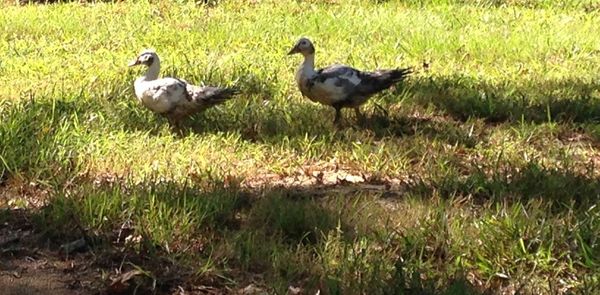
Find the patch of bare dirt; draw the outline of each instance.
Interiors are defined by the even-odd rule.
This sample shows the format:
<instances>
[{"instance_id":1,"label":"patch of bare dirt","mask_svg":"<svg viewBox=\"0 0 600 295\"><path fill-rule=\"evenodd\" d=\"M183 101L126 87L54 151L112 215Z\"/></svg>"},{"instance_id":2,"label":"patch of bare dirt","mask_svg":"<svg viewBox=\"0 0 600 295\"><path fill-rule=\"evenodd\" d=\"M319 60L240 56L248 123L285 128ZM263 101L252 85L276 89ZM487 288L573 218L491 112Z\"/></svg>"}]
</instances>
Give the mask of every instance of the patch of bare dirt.
<instances>
[{"instance_id":1,"label":"patch of bare dirt","mask_svg":"<svg viewBox=\"0 0 600 295\"><path fill-rule=\"evenodd\" d=\"M300 191L312 190L316 192L330 192L340 190L344 191L361 190L399 193L405 189L406 185L411 180L389 177L381 178L366 174L356 169L341 166L334 160L327 162L323 162L305 165L290 175L284 175L273 173L265 173L250 177L245 178L241 184L241 188L254 189L264 189L281 187L289 189L297 189Z\"/></svg>"},{"instance_id":2,"label":"patch of bare dirt","mask_svg":"<svg viewBox=\"0 0 600 295\"><path fill-rule=\"evenodd\" d=\"M8 217L0 226L0 293L7 295L34 295L43 294L64 295L93 294L98 293L92 285L93 281L97 280L95 273L90 267L89 260L83 255L78 255L67 257L46 248L40 235L34 233L26 215L26 211L22 209L11 209Z\"/></svg>"},{"instance_id":3,"label":"patch of bare dirt","mask_svg":"<svg viewBox=\"0 0 600 295\"><path fill-rule=\"evenodd\" d=\"M0 289L4 295L44 295L48 294L61 295L93 294L93 290L84 286L84 282L77 275L69 274L71 266L68 261L57 261L49 256L49 258L33 257L25 255L19 255L8 259L3 258L0 264Z\"/></svg>"}]
</instances>

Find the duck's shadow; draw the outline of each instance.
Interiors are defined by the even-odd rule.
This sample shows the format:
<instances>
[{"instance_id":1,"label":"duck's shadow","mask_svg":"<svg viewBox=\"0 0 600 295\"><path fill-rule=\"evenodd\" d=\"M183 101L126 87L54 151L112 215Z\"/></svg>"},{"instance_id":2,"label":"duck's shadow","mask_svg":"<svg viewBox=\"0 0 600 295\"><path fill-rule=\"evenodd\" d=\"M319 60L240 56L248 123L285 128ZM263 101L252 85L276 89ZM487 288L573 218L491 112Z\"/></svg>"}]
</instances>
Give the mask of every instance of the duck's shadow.
<instances>
[{"instance_id":1,"label":"duck's shadow","mask_svg":"<svg viewBox=\"0 0 600 295\"><path fill-rule=\"evenodd\" d=\"M371 140L377 140L394 138L398 139L415 136L423 136L433 140L439 140L452 144L458 144L467 147L474 147L476 140L470 133L467 127L454 120L436 117L421 117L413 115L400 114L391 116L386 112L381 110L376 110L366 116L364 121L360 122L347 111L341 126L332 124L333 110L317 105L296 104L292 107L297 112L290 112L281 107L247 107L245 112L236 113L218 108L195 116L187 121L184 128L179 132L173 132L180 137L194 135L219 133L236 134L244 141L255 143L272 144L281 144L281 140L300 140L306 138L320 138L328 142L346 141L350 138L355 139L367 138Z\"/></svg>"}]
</instances>

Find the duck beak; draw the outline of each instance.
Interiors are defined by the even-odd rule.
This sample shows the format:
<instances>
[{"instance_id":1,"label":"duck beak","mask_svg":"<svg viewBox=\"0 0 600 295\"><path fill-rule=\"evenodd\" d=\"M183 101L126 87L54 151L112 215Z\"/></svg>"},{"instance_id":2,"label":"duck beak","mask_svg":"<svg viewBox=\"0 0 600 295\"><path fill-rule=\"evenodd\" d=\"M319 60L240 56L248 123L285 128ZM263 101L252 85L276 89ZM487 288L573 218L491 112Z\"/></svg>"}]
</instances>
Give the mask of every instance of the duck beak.
<instances>
[{"instance_id":1,"label":"duck beak","mask_svg":"<svg viewBox=\"0 0 600 295\"><path fill-rule=\"evenodd\" d=\"M300 52L298 46L299 45L294 46L287 54L288 55L292 55Z\"/></svg>"},{"instance_id":2,"label":"duck beak","mask_svg":"<svg viewBox=\"0 0 600 295\"><path fill-rule=\"evenodd\" d=\"M129 62L128 66L130 67L135 66L140 64L140 62L137 58L136 60L133 60Z\"/></svg>"}]
</instances>

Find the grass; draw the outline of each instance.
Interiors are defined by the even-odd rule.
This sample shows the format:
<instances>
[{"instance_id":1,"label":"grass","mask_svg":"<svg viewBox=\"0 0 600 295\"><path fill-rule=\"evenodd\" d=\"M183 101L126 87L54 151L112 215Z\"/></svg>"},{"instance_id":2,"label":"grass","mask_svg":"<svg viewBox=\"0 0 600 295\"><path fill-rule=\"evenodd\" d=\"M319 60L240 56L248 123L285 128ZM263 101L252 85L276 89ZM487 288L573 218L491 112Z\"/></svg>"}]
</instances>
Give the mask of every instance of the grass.
<instances>
[{"instance_id":1,"label":"grass","mask_svg":"<svg viewBox=\"0 0 600 295\"><path fill-rule=\"evenodd\" d=\"M231 1L208 7L185 2L18 5L2 2L0 45L0 163L5 191L22 191L14 197L5 197L0 220L11 220L8 208L26 207L39 230L56 245L85 236L100 258L97 263L111 270L126 260L157 282L155 293L167 292L181 286L209 285L222 290L242 289L252 282L270 293L285 293L291 285L308 293L339 294L499 294L516 290L528 294L588 294L598 289L600 258L599 161L600 121L600 38L592 33L600 24L597 1L351 1L341 4L334 1ZM284 55L299 36L311 36L317 46L317 65L345 62L361 69L414 66L418 72L405 84L374 99L364 107L369 118L365 126L354 126L351 112L346 113L346 128L332 127L333 111L302 99L293 81L298 58ZM205 84L237 84L244 92L237 100L189 120L185 136L172 135L165 121L140 107L133 98L132 82L139 73L126 67L127 62L146 46L156 48L163 61L163 74ZM169 272L162 272L161 262L172 265ZM45 205L34 209L37 198Z\"/></svg>"}]
</instances>

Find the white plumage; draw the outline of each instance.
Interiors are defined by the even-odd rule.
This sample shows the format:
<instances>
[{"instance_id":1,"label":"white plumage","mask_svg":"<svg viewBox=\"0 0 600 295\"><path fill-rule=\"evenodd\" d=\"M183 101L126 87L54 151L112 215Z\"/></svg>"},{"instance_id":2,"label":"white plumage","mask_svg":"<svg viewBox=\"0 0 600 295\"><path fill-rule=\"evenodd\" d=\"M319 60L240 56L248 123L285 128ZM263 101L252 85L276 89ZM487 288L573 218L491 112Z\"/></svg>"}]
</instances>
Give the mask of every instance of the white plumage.
<instances>
[{"instance_id":1,"label":"white plumage","mask_svg":"<svg viewBox=\"0 0 600 295\"><path fill-rule=\"evenodd\" d=\"M231 88L223 88L207 86L203 87L192 85L181 79L167 77L159 79L160 65L160 60L156 52L149 50L145 50L133 61L128 66L145 65L148 67L145 75L135 80L134 87L136 96L143 105L152 111L167 117L172 126L177 127L181 119L196 113L201 112L215 105L222 103L231 98L238 90Z\"/></svg>"}]
</instances>

